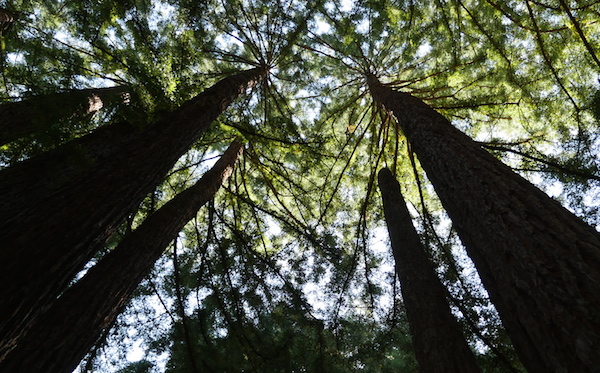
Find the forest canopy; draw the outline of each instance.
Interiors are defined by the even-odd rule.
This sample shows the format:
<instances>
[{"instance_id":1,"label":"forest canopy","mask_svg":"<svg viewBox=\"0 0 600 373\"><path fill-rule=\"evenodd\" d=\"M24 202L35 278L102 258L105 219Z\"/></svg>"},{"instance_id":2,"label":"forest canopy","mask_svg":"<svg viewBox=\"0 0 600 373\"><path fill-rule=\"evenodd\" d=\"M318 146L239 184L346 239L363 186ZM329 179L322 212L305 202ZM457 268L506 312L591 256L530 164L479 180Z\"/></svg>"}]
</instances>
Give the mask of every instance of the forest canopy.
<instances>
[{"instance_id":1,"label":"forest canopy","mask_svg":"<svg viewBox=\"0 0 600 373\"><path fill-rule=\"evenodd\" d=\"M491 277L483 271L505 273L519 283L519 269L479 267L475 241L443 196L438 178L463 186L451 175L434 176L415 133L419 120L443 121L442 116L471 139L469 143L503 163L521 186L521 176L558 202L539 202L556 212L560 204L593 228L587 231L592 238L600 226L600 3L594 0L395 0L344 1L334 0L221 0L34 1L0 0L0 61L2 70L0 116L0 216L2 241L0 262L23 264L1 278L3 283L47 285L37 271L55 260L66 269L48 269L47 279L58 279L13 309L0 309L13 338L0 347L0 372L9 371L29 333L37 338L54 305L86 279L110 271L92 268L111 261L132 264L110 273L117 279L145 260L149 269L131 287L110 310L117 321L99 328L76 372L274 372L419 371L414 325L407 312L386 223L378 173L386 167L398 182L426 258L443 286L441 292L481 372L540 372L520 346L500 306L491 301L513 290L490 290ZM599 287L600 273L583 271L584 264L564 262L536 248L530 257L548 283L572 270ZM589 341L600 341L597 299L580 289L570 297L591 306ZM508 199L482 215L502 216L507 221L524 209ZM155 259L113 259L120 250L155 247ZM567 224L552 226L529 209L534 230L565 232ZM446 156L440 162L465 164L479 156ZM591 267L600 257L600 245L586 252ZM393 92L402 92L408 103L392 107ZM489 188L512 190L508 182L499 186L490 170ZM88 281L99 294L110 286L103 280ZM578 353L588 370L593 359L582 346ZM192 203L178 198L190 189L200 196ZM29 242L37 248L19 255L18 250ZM546 198L523 192L523 201ZM51 256L65 247L73 248L73 253ZM561 364L549 361L547 367L561 371ZM459 206L472 206L468 193ZM162 211L171 215L150 220Z\"/></svg>"}]
</instances>

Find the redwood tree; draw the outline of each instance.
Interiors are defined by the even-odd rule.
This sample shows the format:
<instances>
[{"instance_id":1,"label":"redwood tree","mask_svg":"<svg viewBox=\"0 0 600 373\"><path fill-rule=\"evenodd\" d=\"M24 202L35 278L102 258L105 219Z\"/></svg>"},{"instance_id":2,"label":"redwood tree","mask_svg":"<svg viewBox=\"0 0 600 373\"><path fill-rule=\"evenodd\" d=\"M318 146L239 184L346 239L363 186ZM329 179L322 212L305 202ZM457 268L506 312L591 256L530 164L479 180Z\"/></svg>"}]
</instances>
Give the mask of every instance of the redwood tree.
<instances>
[{"instance_id":1,"label":"redwood tree","mask_svg":"<svg viewBox=\"0 0 600 373\"><path fill-rule=\"evenodd\" d=\"M383 206L397 272L401 283L401 289L416 356L421 372L480 372L473 354L466 342L459 326L452 314L446 299L446 292L435 272L433 265L429 260L412 222L398 183L389 169L385 168L379 171L378 179L383 201Z\"/></svg>"},{"instance_id":2,"label":"redwood tree","mask_svg":"<svg viewBox=\"0 0 600 373\"><path fill-rule=\"evenodd\" d=\"M20 101L0 104L0 146L20 138L38 132L42 133L57 125L59 121L73 117L83 117L96 112L104 106L104 102L118 99L125 91L124 87L120 86L115 87L95 88L76 90L39 96Z\"/></svg>"},{"instance_id":3,"label":"redwood tree","mask_svg":"<svg viewBox=\"0 0 600 373\"><path fill-rule=\"evenodd\" d=\"M88 135L35 158L23 162L0 172L0 235L2 239L0 255L0 297L2 301L0 308L0 358L10 350L38 313L65 288L72 278L104 243L111 234L161 180L181 155L185 153L221 112L239 95L262 79L266 73L265 68L256 68L225 78L176 110L144 129L126 122L103 127Z\"/></svg>"},{"instance_id":4,"label":"redwood tree","mask_svg":"<svg viewBox=\"0 0 600 373\"><path fill-rule=\"evenodd\" d=\"M450 124L448 120L417 98L384 86L374 75L368 75L367 80L372 97L395 117L427 174L477 269L525 367L531 372L582 372L595 371L600 363L600 234L527 181L515 173Z\"/></svg>"},{"instance_id":5,"label":"redwood tree","mask_svg":"<svg viewBox=\"0 0 600 373\"><path fill-rule=\"evenodd\" d=\"M230 174L236 161L242 150L242 145L238 142L234 142L215 165L193 186L179 194L149 217L134 231L125 237L117 247L108 254L79 281L65 292L37 321L24 338L20 339L17 345L0 365L0 372L71 372L100 336L103 330L111 326L118 314L140 282L151 270L154 263L161 255L168 244L205 203L211 199Z\"/></svg>"}]
</instances>

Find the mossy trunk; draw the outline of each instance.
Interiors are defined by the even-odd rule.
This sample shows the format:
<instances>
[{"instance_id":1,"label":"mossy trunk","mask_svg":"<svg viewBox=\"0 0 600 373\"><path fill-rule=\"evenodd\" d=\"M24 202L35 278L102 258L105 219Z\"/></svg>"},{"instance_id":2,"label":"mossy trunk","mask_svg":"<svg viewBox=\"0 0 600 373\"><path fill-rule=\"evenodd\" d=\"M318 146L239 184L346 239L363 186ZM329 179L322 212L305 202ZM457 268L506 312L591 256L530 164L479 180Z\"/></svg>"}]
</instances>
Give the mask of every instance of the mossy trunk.
<instances>
[{"instance_id":1,"label":"mossy trunk","mask_svg":"<svg viewBox=\"0 0 600 373\"><path fill-rule=\"evenodd\" d=\"M564 372L597 372L600 365L600 252L600 234L480 147L467 136L452 126L448 120L417 98L382 85L374 76L369 76L368 83L373 99L391 112L398 122L448 213L469 255L473 259L483 282L526 369L533 373Z\"/></svg>"},{"instance_id":2,"label":"mossy trunk","mask_svg":"<svg viewBox=\"0 0 600 373\"><path fill-rule=\"evenodd\" d=\"M446 297L446 291L441 283L413 225L398 183L389 169L384 168L379 173L379 186L382 195L384 211L397 272L401 283L401 290L411 333L415 355L422 373L476 373L480 372L474 355L466 342L458 323L451 313Z\"/></svg>"},{"instance_id":3,"label":"mossy trunk","mask_svg":"<svg viewBox=\"0 0 600 373\"><path fill-rule=\"evenodd\" d=\"M159 183L175 163L234 99L263 78L267 72L263 69L253 69L226 78L152 125L144 128L122 123L99 128L91 134L37 157L0 171L0 281L0 358L13 347L22 333L40 312L65 289L71 279L102 246L120 224Z\"/></svg>"}]
</instances>

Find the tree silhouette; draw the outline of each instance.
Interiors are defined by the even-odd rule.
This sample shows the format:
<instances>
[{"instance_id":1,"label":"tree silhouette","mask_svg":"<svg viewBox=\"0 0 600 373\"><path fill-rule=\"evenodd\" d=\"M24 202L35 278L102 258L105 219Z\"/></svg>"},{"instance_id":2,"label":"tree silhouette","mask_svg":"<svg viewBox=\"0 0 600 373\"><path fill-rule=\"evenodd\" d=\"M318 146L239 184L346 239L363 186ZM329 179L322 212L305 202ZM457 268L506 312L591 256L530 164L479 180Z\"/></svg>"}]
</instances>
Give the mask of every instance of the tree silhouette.
<instances>
[{"instance_id":1,"label":"tree silhouette","mask_svg":"<svg viewBox=\"0 0 600 373\"><path fill-rule=\"evenodd\" d=\"M90 118L74 116L68 105L40 110L50 129L7 142L0 149L0 210L3 311L8 351L31 322L83 276L76 271L92 267L171 199L195 183L215 156L237 137L248 146L225 188L179 234L138 288L110 331L104 331L79 370L236 371L417 371L407 319L384 232L384 217L377 187L377 171L386 166L397 176L423 245L447 291L451 307L482 371L499 372L530 370L560 371L564 363L586 372L595 357L585 351L599 335L594 320L593 260L549 254L555 238L544 248L524 242L518 261L490 262L494 253L472 239L472 224L518 216L515 232L561 226L568 220L594 237L595 231L575 222L560 204L591 225L598 225L598 120L595 116L598 67L598 9L595 1L376 1L354 3L336 0L132 1L26 2L16 0L1 6L20 17L1 38L2 104L27 103L56 93L122 86L131 94L131 102L105 106ZM469 186L482 191L485 185L449 178L451 167L474 167L472 158L443 157L449 167L433 170L431 161L450 141L417 143L401 120L411 120L406 108L392 108L371 92L365 78L374 75L388 88L414 98L410 111L427 105L445 117L448 133L464 133L479 160L502 170L488 193L468 193ZM261 66L264 73L251 94L233 100L206 131L195 133L197 114L178 118L177 139L155 129L185 111L189 102L218 81ZM455 211L487 198L529 204L538 201L549 221L526 218L516 203L466 216ZM540 321L556 316L552 329L567 325L582 338L579 344L536 332ZM579 312L576 320L558 310L564 296L548 289L555 285ZM140 362L127 361L127 353L137 344L146 354ZM517 238L506 230L493 243L504 247ZM508 183L519 184L522 192L491 192ZM98 191L96 202L85 205L78 196ZM107 161L105 172L96 172L94 154ZM521 177L555 198L555 203L533 190ZM143 184L134 197L126 191L135 183ZM563 360L552 344L566 344ZM156 131L156 136L137 142L141 134ZM528 289L529 301L521 302L520 289ZM91 150L80 147L103 136ZM451 198L439 189L461 191ZM548 308L531 303L548 299ZM518 342L525 334L536 343ZM538 272L523 270L528 264Z\"/></svg>"}]
</instances>

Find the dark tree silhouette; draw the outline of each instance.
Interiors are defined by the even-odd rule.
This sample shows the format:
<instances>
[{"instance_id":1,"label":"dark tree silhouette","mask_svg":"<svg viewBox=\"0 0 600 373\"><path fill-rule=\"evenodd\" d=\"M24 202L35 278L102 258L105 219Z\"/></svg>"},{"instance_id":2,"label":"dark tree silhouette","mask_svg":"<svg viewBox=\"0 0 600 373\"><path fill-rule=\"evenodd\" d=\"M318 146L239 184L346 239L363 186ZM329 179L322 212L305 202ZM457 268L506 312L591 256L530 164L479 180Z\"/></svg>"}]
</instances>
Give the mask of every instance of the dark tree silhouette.
<instances>
[{"instance_id":1,"label":"dark tree silhouette","mask_svg":"<svg viewBox=\"0 0 600 373\"><path fill-rule=\"evenodd\" d=\"M383 201L383 206L397 272L401 283L401 289L416 356L421 372L457 372L480 372L473 354L465 340L459 325L451 313L446 297L446 291L436 274L433 265L429 260L412 222L398 183L389 169L385 168L379 171L378 179Z\"/></svg>"},{"instance_id":2,"label":"dark tree silhouette","mask_svg":"<svg viewBox=\"0 0 600 373\"><path fill-rule=\"evenodd\" d=\"M600 363L600 288L600 234L484 150L475 142L451 125L449 121L416 97L392 89L380 83L375 76L369 75L367 80L373 99L393 114L427 174L477 269L525 367L531 372L584 372L596 370Z\"/></svg>"},{"instance_id":3,"label":"dark tree silhouette","mask_svg":"<svg viewBox=\"0 0 600 373\"><path fill-rule=\"evenodd\" d=\"M32 97L25 100L0 104L0 146L25 136L36 133L44 133L62 119L67 119L71 117L85 117L98 111L103 107L105 101L114 101L126 92L125 87L115 85L115 87L83 89Z\"/></svg>"},{"instance_id":4,"label":"dark tree silhouette","mask_svg":"<svg viewBox=\"0 0 600 373\"><path fill-rule=\"evenodd\" d=\"M106 328L110 327L125 304L142 279L149 274L155 261L160 257L168 244L205 203L212 199L219 188L232 172L235 163L242 150L242 144L234 142L215 165L193 186L179 194L149 217L134 231L125 237L117 247L108 254L81 279L64 293L39 319L0 365L0 372L61 372L68 373L73 370Z\"/></svg>"},{"instance_id":5,"label":"dark tree silhouette","mask_svg":"<svg viewBox=\"0 0 600 373\"><path fill-rule=\"evenodd\" d=\"M264 68L256 68L225 78L162 119L147 128L141 128L124 122L100 128L89 135L0 172L0 233L2 248L0 252L0 297L2 301L0 308L0 358L11 349L33 319L66 287L68 283L150 191L158 184L181 155L185 153L214 120L236 97L261 80L267 74Z\"/></svg>"}]
</instances>

